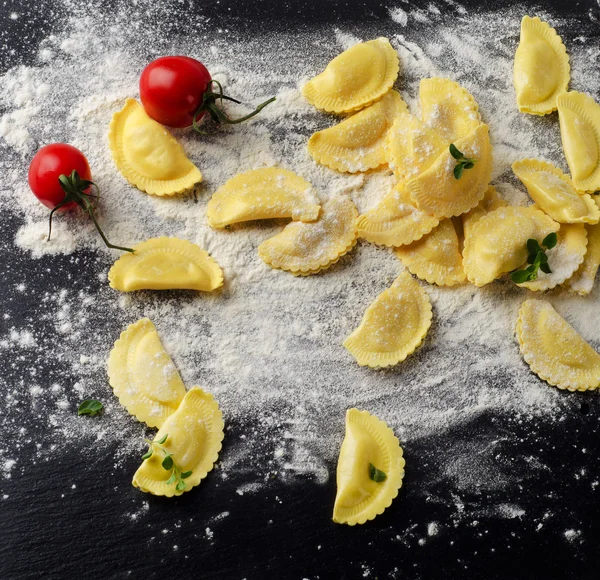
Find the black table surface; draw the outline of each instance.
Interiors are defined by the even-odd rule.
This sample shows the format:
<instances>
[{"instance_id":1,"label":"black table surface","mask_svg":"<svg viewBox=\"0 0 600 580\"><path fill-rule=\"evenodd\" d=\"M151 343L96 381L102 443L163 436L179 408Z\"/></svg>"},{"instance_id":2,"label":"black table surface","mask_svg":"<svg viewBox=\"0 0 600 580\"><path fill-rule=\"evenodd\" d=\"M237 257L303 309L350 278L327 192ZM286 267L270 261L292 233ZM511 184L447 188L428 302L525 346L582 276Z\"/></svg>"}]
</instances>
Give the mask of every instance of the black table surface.
<instances>
[{"instance_id":1,"label":"black table surface","mask_svg":"<svg viewBox=\"0 0 600 580\"><path fill-rule=\"evenodd\" d=\"M417 441L406 451L411 464L400 495L386 512L368 525L352 528L331 523L335 485L273 483L267 490L248 495L234 493L245 480L242 472L224 481L209 477L197 489L176 499L149 497L150 506L141 523L121 517L128 508L128 494L140 493L130 487L130 475L139 459L131 458L131 469L113 470L111 454L90 459L67 449L61 460L30 465L25 476L0 482L0 492L10 495L11 501L0 501L0 580L19 580L29 578L249 578L473 578L480 579L599 578L600 486L590 490L589 482L566 476L585 469L600 475L597 458L600 454L600 407L597 398L576 394L582 405L558 427L546 425L541 417L523 424L486 413L442 436ZM491 437L509 430L512 435L494 458L505 471L522 473L518 484L494 493L493 501L524 506L526 517L500 519L481 515L477 525L468 520L451 523L452 511L414 491L432 476L430 464L411 459L426 456L429 448L484 434ZM257 30L306 28L318 22L345 23L388 18L389 3L358 1L223 0L201 6L190 1L190 9L215 16L215 20L251 34ZM48 256L54 279L40 269L30 269L31 258L13 245L14 234L21 221L19 216L3 216L0 240L4 307L12 315L12 322L36 318L37 301L19 296L14 288L29 269L29 284L50 290L69 277L76 288L98 284L93 265L97 257L90 251L78 251L78 276L72 276L73 262L61 255ZM0 55L0 71L32 61L40 41L63 16L50 0L27 0L0 4L0 28L4 45ZM600 7L596 1L556 1L541 3L544 9L563 16L600 17ZM557 468L543 479L530 479L523 458L531 453ZM1 386L17 380L34 361L25 358L13 366L4 365ZM424 526L433 521L450 525L452 533L420 543ZM223 521L210 524L217 532L212 542L207 539L203 514L231 513ZM465 510L484 504L488 498L483 493L460 497ZM534 524L546 511L563 514L540 529ZM565 542L563 532L570 527L581 531L581 542ZM236 440L249 425L232 424L227 439ZM469 0L461 3L470 9L494 9L496 3L484 4ZM451 489L439 489L437 495L451 501ZM61 500L66 481L77 485ZM17 10L28 17L10 20L10 13ZM108 13L116 2L98 2ZM576 452L580 442L585 440L586 456ZM530 433L535 432L535 450L527 444ZM47 369L48 385L57 369ZM578 34L574 31L560 31L567 36Z\"/></svg>"}]
</instances>

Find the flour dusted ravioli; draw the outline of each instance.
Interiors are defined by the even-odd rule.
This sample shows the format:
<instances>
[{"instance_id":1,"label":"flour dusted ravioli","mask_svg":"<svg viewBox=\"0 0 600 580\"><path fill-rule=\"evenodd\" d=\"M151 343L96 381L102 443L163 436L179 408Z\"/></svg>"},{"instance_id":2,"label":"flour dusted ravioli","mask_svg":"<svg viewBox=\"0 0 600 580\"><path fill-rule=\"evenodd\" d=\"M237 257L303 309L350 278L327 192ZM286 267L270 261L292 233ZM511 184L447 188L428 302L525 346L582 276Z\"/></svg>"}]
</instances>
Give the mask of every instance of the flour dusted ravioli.
<instances>
[{"instance_id":1,"label":"flour dusted ravioli","mask_svg":"<svg viewBox=\"0 0 600 580\"><path fill-rule=\"evenodd\" d=\"M176 410L186 394L186 390L181 378L170 357L164 349L154 325L149 319L145 318L128 326L115 343L108 360L108 369L109 381L120 402L130 414L151 427L160 427L168 416Z\"/></svg>"},{"instance_id":2,"label":"flour dusted ravioli","mask_svg":"<svg viewBox=\"0 0 600 580\"><path fill-rule=\"evenodd\" d=\"M528 238L534 238L541 242L548 234L559 231L559 224L535 207L508 206L500 208L486 214L473 224L465 238L463 253L463 266L469 281L478 286L490 283L505 273L512 271L524 264L528 254L526 246Z\"/></svg>"},{"instance_id":3,"label":"flour dusted ravioli","mask_svg":"<svg viewBox=\"0 0 600 580\"><path fill-rule=\"evenodd\" d=\"M402 449L392 430L382 421L367 412L352 408L346 412L346 432L340 451L337 468L337 491L333 513L333 522L351 525L361 524L373 519L391 505L392 500L397 496L402 484L405 462ZM378 474L374 476L373 469L379 470Z\"/></svg>"},{"instance_id":4,"label":"flour dusted ravioli","mask_svg":"<svg viewBox=\"0 0 600 580\"><path fill-rule=\"evenodd\" d=\"M462 258L459 248L459 240L452 219L446 218L428 234L413 243L399 247L395 249L396 255L409 270L416 276L432 284L443 286L453 286L466 281L466 276L462 264Z\"/></svg>"},{"instance_id":5,"label":"flour dusted ravioli","mask_svg":"<svg viewBox=\"0 0 600 580\"><path fill-rule=\"evenodd\" d=\"M590 293L593 287L598 269L600 265L600 224L585 225L587 233L588 243L586 252L582 263L574 274L562 284L570 292L576 292L581 295L586 295Z\"/></svg>"},{"instance_id":6,"label":"flour dusted ravioli","mask_svg":"<svg viewBox=\"0 0 600 580\"><path fill-rule=\"evenodd\" d=\"M223 273L220 267L207 252L191 242L177 238L162 237L150 239L134 246L134 253L125 253L117 260L109 271L108 278L112 288L125 292L147 289L153 290L186 289L210 292L218 288L223 284Z\"/></svg>"},{"instance_id":7,"label":"flour dusted ravioli","mask_svg":"<svg viewBox=\"0 0 600 580\"><path fill-rule=\"evenodd\" d=\"M455 145L464 156L476 160L474 167L464 171L460 179L456 179L453 172L457 162L451 155L448 146L429 168L407 182L406 187L417 207L427 213L439 218L457 216L470 210L480 202L484 195L491 177L492 163L492 154L487 125L481 124L469 135L456 141Z\"/></svg>"},{"instance_id":8,"label":"flour dusted ravioli","mask_svg":"<svg viewBox=\"0 0 600 580\"><path fill-rule=\"evenodd\" d=\"M574 186L578 191L592 192L600 189L600 105L589 96L582 93L572 91L560 95L557 99L562 145L571 174Z\"/></svg>"},{"instance_id":9,"label":"flour dusted ravioli","mask_svg":"<svg viewBox=\"0 0 600 580\"><path fill-rule=\"evenodd\" d=\"M331 266L355 246L357 238L357 229L356 222L358 215L355 205L348 197L338 195L324 203L318 220L310 223L294 222L287 225L282 232L262 243L258 249L258 254L269 266L289 271L296 275L307 275L314 274Z\"/></svg>"},{"instance_id":10,"label":"flour dusted ravioli","mask_svg":"<svg viewBox=\"0 0 600 580\"><path fill-rule=\"evenodd\" d=\"M482 122L477 103L471 94L457 83L446 78L435 77L421 80L419 91L420 107L422 121L436 131L449 143L454 142L472 133Z\"/></svg>"},{"instance_id":11,"label":"flour dusted ravioli","mask_svg":"<svg viewBox=\"0 0 600 580\"><path fill-rule=\"evenodd\" d=\"M388 39L382 37L377 39L354 45L333 59L327 66L323 72L312 79L302 88L302 92L309 102L317 108L328 112L339 113L351 112L361 109L382 97L393 85L399 73L399 59L396 51L391 45Z\"/></svg>"},{"instance_id":12,"label":"flour dusted ravioli","mask_svg":"<svg viewBox=\"0 0 600 580\"><path fill-rule=\"evenodd\" d=\"M517 337L523 357L534 373L551 385L570 391L596 389L600 383L600 356L575 330L566 320L559 315L549 302L542 300L526 300L520 308L517 326Z\"/></svg>"},{"instance_id":13,"label":"flour dusted ravioli","mask_svg":"<svg viewBox=\"0 0 600 580\"><path fill-rule=\"evenodd\" d=\"M576 191L570 178L552 164L534 159L524 159L513 163L512 167L515 174L525 185L531 197L542 210L559 223L597 223L600 219L600 210L590 195Z\"/></svg>"},{"instance_id":14,"label":"flour dusted ravioli","mask_svg":"<svg viewBox=\"0 0 600 580\"><path fill-rule=\"evenodd\" d=\"M563 283L577 271L584 259L588 243L586 230L584 224L562 224L558 233L558 244L553 248L546 251L549 265L552 271L548 274L538 270L537 279L519 285L533 291L545 291Z\"/></svg>"},{"instance_id":15,"label":"flour dusted ravioli","mask_svg":"<svg viewBox=\"0 0 600 580\"><path fill-rule=\"evenodd\" d=\"M142 491L156 495L170 497L180 495L198 485L213 468L221 449L224 435L224 424L221 411L213 396L194 386L185 396L176 412L167 418L154 438L154 442L161 442L166 435L166 440L158 448L154 448L151 458L145 459L134 475L132 483ZM174 466L182 472L193 472L184 480L185 488L179 488L174 481L170 481L173 471L161 466L166 452L171 454Z\"/></svg>"},{"instance_id":16,"label":"flour dusted ravioli","mask_svg":"<svg viewBox=\"0 0 600 580\"><path fill-rule=\"evenodd\" d=\"M169 196L186 191L202 180L202 175L196 166L189 160L181 146L165 127L148 116L142 106L134 99L128 99L124 108L113 115L109 131L109 142L112 154L117 167L128 181L137 188L147 193L159 196Z\"/></svg>"},{"instance_id":17,"label":"flour dusted ravioli","mask_svg":"<svg viewBox=\"0 0 600 580\"><path fill-rule=\"evenodd\" d=\"M358 222L358 236L372 243L388 246L399 246L413 242L431 231L440 222L437 218L428 215L415 207L407 193L404 184L400 183L389 192L375 208L360 216Z\"/></svg>"},{"instance_id":18,"label":"flour dusted ravioli","mask_svg":"<svg viewBox=\"0 0 600 580\"><path fill-rule=\"evenodd\" d=\"M489 185L480 203L468 212L461 215L461 219L463 228L464 236L468 235L472 227L481 217L494 210L507 205L506 201L503 199L494 187Z\"/></svg>"},{"instance_id":19,"label":"flour dusted ravioli","mask_svg":"<svg viewBox=\"0 0 600 580\"><path fill-rule=\"evenodd\" d=\"M570 71L569 58L562 40L555 30L537 17L524 16L521 23L521 33L520 42L515 55L514 64L514 83L518 107L521 112L539 115L545 115L557 109L557 96L566 90L570 79Z\"/></svg>"},{"instance_id":20,"label":"flour dusted ravioli","mask_svg":"<svg viewBox=\"0 0 600 580\"><path fill-rule=\"evenodd\" d=\"M247 171L232 178L216 191L208 203L206 212L209 224L212 228L223 228L230 224L261 219L286 218L303 221L313 221L317 219L320 207L316 202L311 184L291 171L273 167Z\"/></svg>"},{"instance_id":21,"label":"flour dusted ravioli","mask_svg":"<svg viewBox=\"0 0 600 580\"><path fill-rule=\"evenodd\" d=\"M308 151L315 161L338 171L352 173L369 171L387 163L385 147L387 133L398 114L407 108L398 92L391 90L378 101L330 128L317 132L311 136L308 142Z\"/></svg>"},{"instance_id":22,"label":"flour dusted ravioli","mask_svg":"<svg viewBox=\"0 0 600 580\"><path fill-rule=\"evenodd\" d=\"M422 342L431 324L432 310L428 295L414 278L406 271L399 275L390 288L381 293L367 309L359 326L344 342L344 346L354 357L360 366L383 367L394 365L406 359Z\"/></svg>"}]
</instances>

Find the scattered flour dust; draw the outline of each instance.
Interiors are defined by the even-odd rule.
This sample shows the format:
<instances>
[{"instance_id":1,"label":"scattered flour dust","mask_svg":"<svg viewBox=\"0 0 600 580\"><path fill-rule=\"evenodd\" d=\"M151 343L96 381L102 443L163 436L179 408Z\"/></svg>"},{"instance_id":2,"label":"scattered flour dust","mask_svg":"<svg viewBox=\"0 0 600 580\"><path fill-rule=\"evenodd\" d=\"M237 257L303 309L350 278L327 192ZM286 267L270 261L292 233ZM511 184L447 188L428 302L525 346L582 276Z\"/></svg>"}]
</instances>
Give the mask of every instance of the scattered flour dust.
<instances>
[{"instance_id":1,"label":"scattered flour dust","mask_svg":"<svg viewBox=\"0 0 600 580\"><path fill-rule=\"evenodd\" d=\"M36 61L7 70L0 81L1 210L18 224L14 242L46 277L62 285L42 290L30 287L26 269L7 291L12 298L3 303L0 349L21 371L0 374L1 417L0 478L27 467L18 461L21 450L33 449L40 462L67 443L115 451L115 471L144 448L144 429L119 406L107 382L105 362L112 345L126 325L146 315L154 324L188 387L198 384L213 393L222 407L227 424L237 426L221 458L215 478L245 471L247 482L237 493L252 493L272 479L330 481L344 428L344 411L351 406L367 409L388 423L407 447L418 440L443 434L490 411L520 418L537 415L556 421L571 404L566 396L540 382L522 362L513 334L517 311L527 292L503 282L481 289L470 286L449 289L425 285L434 307L434 324L423 347L395 369L380 371L360 368L340 344L358 324L367 305L394 280L403 268L391 251L363 243L324 274L301 279L269 268L257 257L257 244L281 230L282 223L242 224L223 232L210 229L205 218L206 203L216 188L240 171L276 165L292 169L311 182L324 200L340 192L350 196L362 212L374 206L394 183L388 170L362 175L341 175L315 164L305 151L308 136L335 121L307 105L299 88L341 50L361 41L386 35L398 51L403 66L397 86L413 111L417 112L418 83L423 76L448 76L471 90L491 131L494 150L494 183L510 203L527 204L527 196L511 174L511 162L524 157L546 158L564 169L557 119L519 115L514 102L511 67L522 14L518 11L468 13L460 4L446 0L416 10L406 2L389 9L389 20L373 25L240 37L229 34L226 44L217 38L161 33L161 19L148 12L117 13L109 22L92 9L65 4L64 28L42 39ZM195 195L164 199L149 196L129 186L114 166L106 141L110 117L130 97L137 97L139 72L152 57L172 53L189 55L203 60L230 95L243 97L246 107L276 95L278 99L253 120L204 138L183 129L174 133L205 176ZM203 246L225 270L225 287L213 295L144 292L122 295L108 288L106 272L119 253L105 248L89 221L77 214L56 217L52 240L46 241L48 210L33 200L26 178L29 159L42 144L64 140L85 151L102 194L100 219L112 242L128 246L158 235L179 236ZM439 461L438 473L457 493L512 485L509 474L498 478L494 442L474 438L452 447L452 461ZM600 86L600 71L590 56L599 54L598 43L570 42L574 89L596 91ZM585 314L598 292L586 300L562 293L552 294L553 303L597 347L600 343L595 321ZM76 417L76 403L92 394L104 401L107 410L95 421ZM13 325L13 300L36 301L40 308L20 326ZM89 283L79 285L61 272L65 265L84 272ZM146 512L143 504L127 516L134 521ZM248 108L228 104L230 114L241 115ZM519 517L519 510L503 508L503 517ZM429 537L439 533L435 521L426 528ZM456 18L442 19L442 10L452 10ZM540 13L560 29L562 22Z\"/></svg>"}]
</instances>

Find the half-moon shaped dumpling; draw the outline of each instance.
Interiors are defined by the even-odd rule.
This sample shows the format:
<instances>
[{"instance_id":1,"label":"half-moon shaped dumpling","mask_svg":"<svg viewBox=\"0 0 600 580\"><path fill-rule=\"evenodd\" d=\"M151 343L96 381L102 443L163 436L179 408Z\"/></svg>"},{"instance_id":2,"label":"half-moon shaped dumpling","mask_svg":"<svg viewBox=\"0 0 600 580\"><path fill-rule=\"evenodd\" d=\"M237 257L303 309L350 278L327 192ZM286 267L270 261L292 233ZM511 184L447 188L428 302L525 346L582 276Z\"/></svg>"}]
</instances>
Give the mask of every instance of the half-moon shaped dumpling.
<instances>
[{"instance_id":1,"label":"half-moon shaped dumpling","mask_svg":"<svg viewBox=\"0 0 600 580\"><path fill-rule=\"evenodd\" d=\"M262 242L258 248L259 257L271 267L289 271L295 275L308 275L316 273L331 266L355 246L357 238L357 228L356 223L358 212L353 202L347 197L338 195L325 202L322 207L320 217L317 221L309 223L293 222L287 225L282 232Z\"/></svg>"},{"instance_id":2,"label":"half-moon shaped dumpling","mask_svg":"<svg viewBox=\"0 0 600 580\"><path fill-rule=\"evenodd\" d=\"M377 39L354 45L333 59L322 72L303 86L302 92L309 102L317 108L328 112L339 113L353 112L362 108L381 98L393 85L399 73L399 60L397 52L391 45L388 39L382 37Z\"/></svg>"},{"instance_id":3,"label":"half-moon shaped dumpling","mask_svg":"<svg viewBox=\"0 0 600 580\"><path fill-rule=\"evenodd\" d=\"M593 287L598 269L600 265L600 224L585 225L587 233L588 243L586 252L582 263L572 277L566 280L563 285L569 292L576 292L581 295L586 295L590 293Z\"/></svg>"},{"instance_id":4,"label":"half-moon shaped dumpling","mask_svg":"<svg viewBox=\"0 0 600 580\"><path fill-rule=\"evenodd\" d=\"M523 357L534 373L551 385L570 391L596 389L600 383L600 356L575 330L566 320L559 315L548 301L531 299L524 302L520 308L517 324L517 337Z\"/></svg>"},{"instance_id":5,"label":"half-moon shaped dumpling","mask_svg":"<svg viewBox=\"0 0 600 580\"><path fill-rule=\"evenodd\" d=\"M390 288L381 293L367 309L360 324L343 344L361 366L382 367L394 365L406 359L422 342L431 324L432 310L428 295L414 278L406 271L399 275Z\"/></svg>"},{"instance_id":6,"label":"half-moon shaped dumpling","mask_svg":"<svg viewBox=\"0 0 600 580\"><path fill-rule=\"evenodd\" d=\"M505 207L507 203L492 185L489 185L480 203L468 212L461 215L463 230L465 236L469 235L470 229L476 221L486 214L501 207Z\"/></svg>"},{"instance_id":7,"label":"half-moon shaped dumpling","mask_svg":"<svg viewBox=\"0 0 600 580\"><path fill-rule=\"evenodd\" d=\"M557 99L562 145L571 174L574 186L578 191L593 192L600 189L600 105L589 96L582 93L572 91L560 95Z\"/></svg>"},{"instance_id":8,"label":"half-moon shaped dumpling","mask_svg":"<svg viewBox=\"0 0 600 580\"><path fill-rule=\"evenodd\" d=\"M178 496L198 485L212 469L218 458L224 436L224 424L221 411L213 396L194 386L185 396L176 412L167 418L153 440L151 457L145 459L134 475L132 484L144 492L167 497ZM165 469L162 464L167 453L171 455L173 464L172 469ZM188 476L181 478L181 473ZM160 443L166 435L166 440Z\"/></svg>"},{"instance_id":9,"label":"half-moon shaped dumpling","mask_svg":"<svg viewBox=\"0 0 600 580\"><path fill-rule=\"evenodd\" d=\"M128 326L115 343L108 360L108 371L109 381L120 402L130 414L151 427L160 427L168 416L175 412L187 392L184 384L171 358L164 349L154 325L147 317Z\"/></svg>"},{"instance_id":10,"label":"half-moon shaped dumpling","mask_svg":"<svg viewBox=\"0 0 600 580\"><path fill-rule=\"evenodd\" d=\"M206 213L210 227L223 228L231 224L253 220L283 218L310 222L317 219L320 207L316 202L312 185L293 172L285 169L271 167L247 171L230 179L214 193L207 206Z\"/></svg>"},{"instance_id":11,"label":"half-moon shaped dumpling","mask_svg":"<svg viewBox=\"0 0 600 580\"><path fill-rule=\"evenodd\" d=\"M520 42L515 55L514 64L514 83L518 107L521 112L539 115L544 115L556 110L557 106L556 100L558 95L567 90L570 77L570 71L569 58L562 40L555 30L537 17L524 16L521 23L521 31Z\"/></svg>"},{"instance_id":12,"label":"half-moon shaped dumpling","mask_svg":"<svg viewBox=\"0 0 600 580\"><path fill-rule=\"evenodd\" d=\"M500 208L486 214L473 224L465 238L463 253L463 266L469 281L479 287L492 282L503 274L516 269L526 262L528 254L526 246L528 238L533 238L541 242L548 234L558 231L560 226L542 211L534 207L509 206Z\"/></svg>"},{"instance_id":13,"label":"half-moon shaped dumpling","mask_svg":"<svg viewBox=\"0 0 600 580\"><path fill-rule=\"evenodd\" d=\"M114 264L108 272L108 277L111 287L124 292L128 292L145 289L153 290L186 289L210 292L220 287L223 282L223 272L215 260L204 250L189 241L176 238L161 237L151 239L133 246L134 252L123 254Z\"/></svg>"},{"instance_id":14,"label":"half-moon shaped dumpling","mask_svg":"<svg viewBox=\"0 0 600 580\"><path fill-rule=\"evenodd\" d=\"M385 196L377 206L359 217L358 224L358 236L372 243L388 246L399 246L410 243L421 238L437 226L439 222L437 218L428 215L415 207L407 193L403 183L399 183Z\"/></svg>"},{"instance_id":15,"label":"half-moon shaped dumpling","mask_svg":"<svg viewBox=\"0 0 600 580\"><path fill-rule=\"evenodd\" d=\"M443 151L448 148L448 144L437 132L418 119L407 111L399 114L388 133L386 141L386 152L388 164L398 179L403 180L417 176L431 166Z\"/></svg>"},{"instance_id":16,"label":"half-moon shaped dumpling","mask_svg":"<svg viewBox=\"0 0 600 580\"><path fill-rule=\"evenodd\" d=\"M524 159L513 163L512 167L513 171L526 187L531 197L538 206L557 222L562 223L597 223L600 219L600 209L590 195L576 191L569 177L552 164L534 159Z\"/></svg>"},{"instance_id":17,"label":"half-moon shaped dumpling","mask_svg":"<svg viewBox=\"0 0 600 580\"><path fill-rule=\"evenodd\" d=\"M421 80L419 90L421 117L423 122L438 132L448 143L452 143L472 133L482 123L478 105L472 95L465 89L457 83L446 78L435 77Z\"/></svg>"},{"instance_id":18,"label":"half-moon shaped dumpling","mask_svg":"<svg viewBox=\"0 0 600 580\"><path fill-rule=\"evenodd\" d=\"M417 277L430 283L442 286L453 286L466 281L466 276L462 264L462 258L459 248L459 241L452 219L446 218L428 234L413 243L396 248L395 253L409 271Z\"/></svg>"},{"instance_id":19,"label":"half-moon shaped dumpling","mask_svg":"<svg viewBox=\"0 0 600 580\"><path fill-rule=\"evenodd\" d=\"M474 167L464 171L460 179L456 179L453 172L457 162L451 155L448 146L431 166L424 172L408 181L406 185L407 189L418 208L439 218L456 216L468 211L477 205L483 197L490 181L492 168L492 152L487 125L481 124L469 135L456 141L455 145L465 157L476 160Z\"/></svg>"},{"instance_id":20,"label":"half-moon shaped dumpling","mask_svg":"<svg viewBox=\"0 0 600 580\"><path fill-rule=\"evenodd\" d=\"M551 272L547 274L539 270L536 279L518 285L533 291L545 291L563 283L575 273L583 262L588 243L586 230L584 224L562 224L558 233L558 244L553 248L546 251Z\"/></svg>"},{"instance_id":21,"label":"half-moon shaped dumpling","mask_svg":"<svg viewBox=\"0 0 600 580\"><path fill-rule=\"evenodd\" d=\"M168 196L187 191L203 179L199 170L187 157L183 148L164 126L148 116L142 106L134 99L128 99L124 108L113 115L109 131L109 142L113 158L119 170L130 183L142 191L159 196Z\"/></svg>"},{"instance_id":22,"label":"half-moon shaped dumpling","mask_svg":"<svg viewBox=\"0 0 600 580\"><path fill-rule=\"evenodd\" d=\"M333 513L333 522L351 525L361 524L373 519L391 505L392 500L396 497L402 484L405 462L402 449L392 430L382 421L367 412L352 408L346 412L346 432L340 451L337 467L337 491Z\"/></svg>"},{"instance_id":23,"label":"half-moon shaped dumpling","mask_svg":"<svg viewBox=\"0 0 600 580\"><path fill-rule=\"evenodd\" d=\"M387 163L385 147L387 133L399 113L407 107L398 92L391 90L378 101L330 128L317 132L311 136L308 142L308 151L315 161L338 171L351 173L364 172L381 166Z\"/></svg>"}]
</instances>

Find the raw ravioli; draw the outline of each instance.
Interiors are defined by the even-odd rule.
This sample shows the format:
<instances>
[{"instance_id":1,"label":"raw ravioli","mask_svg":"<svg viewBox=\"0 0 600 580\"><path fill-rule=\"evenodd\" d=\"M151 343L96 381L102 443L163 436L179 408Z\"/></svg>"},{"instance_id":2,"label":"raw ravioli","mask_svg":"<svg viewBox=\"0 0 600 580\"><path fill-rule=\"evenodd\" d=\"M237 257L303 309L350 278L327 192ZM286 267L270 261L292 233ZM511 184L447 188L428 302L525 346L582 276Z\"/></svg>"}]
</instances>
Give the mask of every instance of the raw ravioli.
<instances>
[{"instance_id":1,"label":"raw ravioli","mask_svg":"<svg viewBox=\"0 0 600 580\"><path fill-rule=\"evenodd\" d=\"M598 269L600 265L600 224L586 225L587 236L588 240L587 250L582 263L572 277L565 281L563 285L566 289L572 292L576 292L581 295L586 295L590 293L593 287Z\"/></svg>"},{"instance_id":2,"label":"raw ravioli","mask_svg":"<svg viewBox=\"0 0 600 580\"><path fill-rule=\"evenodd\" d=\"M491 184L487 189L481 202L470 211L461 215L463 230L465 236L469 235L469 233L472 227L481 217L494 210L507 205L506 201L503 199L494 187Z\"/></svg>"}]
</instances>

